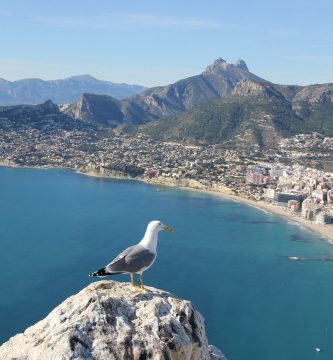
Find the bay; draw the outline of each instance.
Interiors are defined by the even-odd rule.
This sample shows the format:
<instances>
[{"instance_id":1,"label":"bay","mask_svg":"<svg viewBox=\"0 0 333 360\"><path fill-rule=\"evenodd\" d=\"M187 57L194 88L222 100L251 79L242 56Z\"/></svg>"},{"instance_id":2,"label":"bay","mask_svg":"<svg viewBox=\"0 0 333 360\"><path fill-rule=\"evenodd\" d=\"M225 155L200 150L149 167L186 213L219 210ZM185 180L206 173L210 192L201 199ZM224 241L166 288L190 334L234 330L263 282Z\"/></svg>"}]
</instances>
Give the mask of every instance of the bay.
<instances>
[{"instance_id":1,"label":"bay","mask_svg":"<svg viewBox=\"0 0 333 360\"><path fill-rule=\"evenodd\" d=\"M319 260L333 257L333 247L318 235L276 216L242 204L205 194L162 187L157 193L154 187L138 182L90 178L67 170L45 170L0 168L0 343L46 316L55 306L90 283L88 273L107 263L122 249L138 241L144 233L146 225L150 220L159 219L176 230L171 234L160 234L157 259L152 268L145 273L145 284L166 290L192 301L205 318L209 342L221 348L230 360L254 359L258 360L297 359L333 359L333 313L332 309L333 281L333 262ZM289 256L305 257L314 261L288 261ZM125 275L112 278L121 281L130 281ZM320 348L322 352L316 353L315 348Z\"/></svg>"}]
</instances>

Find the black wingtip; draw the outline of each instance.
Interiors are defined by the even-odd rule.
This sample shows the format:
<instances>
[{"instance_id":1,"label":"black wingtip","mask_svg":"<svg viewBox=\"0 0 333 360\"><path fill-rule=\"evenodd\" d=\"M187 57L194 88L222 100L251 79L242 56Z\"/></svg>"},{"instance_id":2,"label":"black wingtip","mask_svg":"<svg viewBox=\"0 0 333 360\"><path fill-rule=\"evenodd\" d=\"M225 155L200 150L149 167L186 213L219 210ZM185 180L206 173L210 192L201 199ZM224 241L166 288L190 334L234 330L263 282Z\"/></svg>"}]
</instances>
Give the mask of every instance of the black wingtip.
<instances>
[{"instance_id":1,"label":"black wingtip","mask_svg":"<svg viewBox=\"0 0 333 360\"><path fill-rule=\"evenodd\" d=\"M96 271L89 274L89 277L103 277L109 275L110 275L110 274L106 272L105 268L101 268L103 269L100 269Z\"/></svg>"},{"instance_id":2,"label":"black wingtip","mask_svg":"<svg viewBox=\"0 0 333 360\"><path fill-rule=\"evenodd\" d=\"M101 269L100 270L90 273L89 273L88 277L93 277L98 276Z\"/></svg>"}]
</instances>

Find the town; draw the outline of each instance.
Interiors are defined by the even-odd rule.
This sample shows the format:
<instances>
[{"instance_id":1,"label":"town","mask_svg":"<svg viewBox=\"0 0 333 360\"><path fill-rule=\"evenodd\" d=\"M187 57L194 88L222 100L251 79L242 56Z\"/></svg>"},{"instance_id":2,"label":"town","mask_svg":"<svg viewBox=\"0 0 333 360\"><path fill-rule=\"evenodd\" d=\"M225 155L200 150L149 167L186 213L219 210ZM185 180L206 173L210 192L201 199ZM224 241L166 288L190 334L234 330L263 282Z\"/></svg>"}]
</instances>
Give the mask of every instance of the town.
<instances>
[{"instance_id":1,"label":"town","mask_svg":"<svg viewBox=\"0 0 333 360\"><path fill-rule=\"evenodd\" d=\"M68 168L91 175L106 177L127 177L136 178L156 184L190 187L189 188L229 193L240 197L268 203L284 208L291 213L297 214L305 219L324 225L333 223L333 173L312 167L304 160L312 148L320 149L320 153L316 152L312 154L325 159L330 158L333 148L333 138L324 138L319 134L305 134L284 140L278 150L245 149L224 149L217 145L195 145L180 143L155 141L142 134L131 136L104 129L99 129L79 121L68 121L64 119L58 123L47 120L38 123L38 126L19 125L2 118L2 126L0 130L0 159L2 166L51 167ZM297 148L300 155L295 158Z\"/></svg>"}]
</instances>

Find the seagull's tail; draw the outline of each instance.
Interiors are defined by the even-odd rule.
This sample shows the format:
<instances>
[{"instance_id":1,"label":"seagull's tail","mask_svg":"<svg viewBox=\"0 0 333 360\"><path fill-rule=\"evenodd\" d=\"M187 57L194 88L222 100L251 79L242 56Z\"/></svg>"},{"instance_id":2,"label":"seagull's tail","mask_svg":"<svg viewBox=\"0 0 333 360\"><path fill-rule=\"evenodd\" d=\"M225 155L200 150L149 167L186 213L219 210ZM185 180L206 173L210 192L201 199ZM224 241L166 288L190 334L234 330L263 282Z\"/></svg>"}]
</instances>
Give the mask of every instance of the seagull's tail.
<instances>
[{"instance_id":1,"label":"seagull's tail","mask_svg":"<svg viewBox=\"0 0 333 360\"><path fill-rule=\"evenodd\" d=\"M120 274L123 272L111 272L106 270L106 268L102 268L98 270L89 274L89 277L103 277L113 275Z\"/></svg>"}]
</instances>

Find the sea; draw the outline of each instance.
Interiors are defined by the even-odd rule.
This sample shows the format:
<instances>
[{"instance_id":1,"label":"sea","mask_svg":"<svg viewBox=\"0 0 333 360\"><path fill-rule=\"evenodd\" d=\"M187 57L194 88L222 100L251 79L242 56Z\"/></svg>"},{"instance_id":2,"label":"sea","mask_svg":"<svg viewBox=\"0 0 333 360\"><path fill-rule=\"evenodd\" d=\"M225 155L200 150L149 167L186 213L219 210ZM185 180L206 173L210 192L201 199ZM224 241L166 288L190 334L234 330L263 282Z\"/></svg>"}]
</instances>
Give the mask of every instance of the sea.
<instances>
[{"instance_id":1,"label":"sea","mask_svg":"<svg viewBox=\"0 0 333 360\"><path fill-rule=\"evenodd\" d=\"M88 274L111 261L120 251L140 240L149 221L157 219L174 228L174 233L159 233L158 257L153 266L144 275L145 284L168 291L179 297L191 300L204 317L209 343L221 348L229 360L294 360L333 359L333 258L333 247L321 236L283 218L243 204L208 194L150 185L136 181L92 178L64 169L41 170L3 167L0 171L0 343L45 317L55 306L93 281ZM111 279L125 282L129 281L129 275L118 275ZM288 257L300 257L301 261L291 261Z\"/></svg>"}]
</instances>

